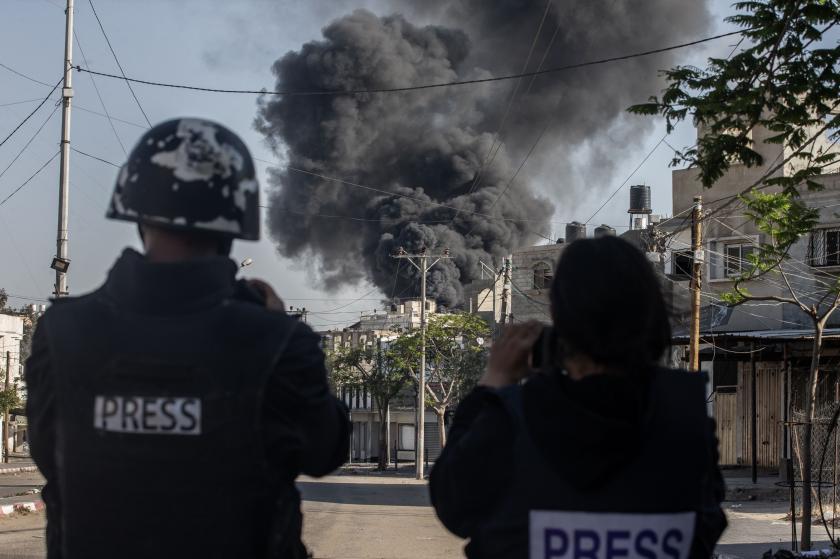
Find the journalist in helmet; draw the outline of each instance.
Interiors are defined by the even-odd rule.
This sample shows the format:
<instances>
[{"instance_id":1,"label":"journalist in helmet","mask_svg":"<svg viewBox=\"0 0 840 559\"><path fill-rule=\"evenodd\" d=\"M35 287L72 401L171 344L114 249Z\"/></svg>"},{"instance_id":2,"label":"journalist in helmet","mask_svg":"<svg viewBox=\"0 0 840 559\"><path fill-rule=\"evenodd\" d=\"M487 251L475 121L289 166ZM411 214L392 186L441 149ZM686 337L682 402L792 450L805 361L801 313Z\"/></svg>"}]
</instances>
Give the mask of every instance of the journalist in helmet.
<instances>
[{"instance_id":1,"label":"journalist in helmet","mask_svg":"<svg viewBox=\"0 0 840 559\"><path fill-rule=\"evenodd\" d=\"M285 314L282 302L266 282L237 280L238 265L228 257L233 239L259 239L259 190L252 159L241 138L223 126L206 120L184 118L163 122L144 134L119 172L107 217L137 223L145 253L124 249L101 287L84 296L59 298L39 321L26 371L31 453L47 482L42 494L47 508L47 546L49 558L306 557L301 538L300 498L292 482L298 474L325 475L340 465L347 454L347 411L329 392L319 338L308 326Z\"/></svg>"},{"instance_id":2,"label":"journalist in helmet","mask_svg":"<svg viewBox=\"0 0 840 559\"><path fill-rule=\"evenodd\" d=\"M528 323L507 328L492 349L487 368L477 388L461 402L453 420L448 443L430 474L431 498L440 520L456 535L470 539L465 552L470 559L511 558L551 559L597 557L697 559L710 557L726 522L720 506L724 493L713 423L705 411L705 374L665 369L658 365L670 344L670 327L658 280L642 252L615 236L573 241L560 256L551 290L552 329Z\"/></svg>"}]
</instances>

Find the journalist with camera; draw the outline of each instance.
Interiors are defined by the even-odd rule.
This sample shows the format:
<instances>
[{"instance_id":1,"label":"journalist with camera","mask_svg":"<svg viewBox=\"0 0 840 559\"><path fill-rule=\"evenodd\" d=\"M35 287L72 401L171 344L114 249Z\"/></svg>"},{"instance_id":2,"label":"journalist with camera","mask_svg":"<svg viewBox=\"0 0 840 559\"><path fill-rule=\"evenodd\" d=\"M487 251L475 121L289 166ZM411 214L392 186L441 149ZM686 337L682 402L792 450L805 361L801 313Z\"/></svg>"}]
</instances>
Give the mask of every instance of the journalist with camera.
<instances>
[{"instance_id":1,"label":"journalist with camera","mask_svg":"<svg viewBox=\"0 0 840 559\"><path fill-rule=\"evenodd\" d=\"M720 506L724 493L713 421L706 415L705 374L666 369L659 365L670 346L670 326L658 279L644 255L630 244L613 236L574 241L562 252L551 289L551 329L532 322L508 327L493 346L487 368L476 389L461 402L452 423L449 441L430 475L431 498L439 518L450 531L469 540L465 550L468 558L598 558L602 557L695 559L711 557L716 542L727 524Z\"/></svg>"}]
</instances>

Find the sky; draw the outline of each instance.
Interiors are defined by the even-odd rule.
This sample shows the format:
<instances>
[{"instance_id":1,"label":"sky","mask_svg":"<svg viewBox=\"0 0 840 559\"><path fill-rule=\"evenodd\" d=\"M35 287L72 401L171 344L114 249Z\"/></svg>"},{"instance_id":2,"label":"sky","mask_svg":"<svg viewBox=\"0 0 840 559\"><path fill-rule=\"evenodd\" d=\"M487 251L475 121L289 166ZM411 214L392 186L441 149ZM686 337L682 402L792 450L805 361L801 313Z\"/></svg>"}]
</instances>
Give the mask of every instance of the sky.
<instances>
[{"instance_id":1,"label":"sky","mask_svg":"<svg viewBox=\"0 0 840 559\"><path fill-rule=\"evenodd\" d=\"M275 86L270 64L284 53L320 36L321 27L340 16L362 6L382 15L395 11L386 0L241 0L230 2L197 0L165 1L94 0L94 4L126 75L143 79L220 88L263 89ZM5 288L13 305L45 302L53 290L54 272L48 267L55 252L58 187L58 157L0 208L0 287ZM134 226L103 218L117 172L115 167L72 152L70 168L70 270L68 283L71 294L81 294L100 286L117 255L125 246L140 247ZM315 328L341 327L358 318L358 313L380 307L383 294L366 283L332 292L320 291L312 266L280 257L265 233L259 243L235 242L233 258L254 260L243 274L268 280L289 305L309 309L309 320ZM74 148L120 165L145 128L145 119L124 82L74 72L71 143ZM0 63L39 81L53 85L61 78L64 41L64 0L0 0ZM256 159L281 163L253 127L257 106L257 96L212 94L137 85L133 89L152 123L179 116L200 116L224 123L244 139ZM46 120L43 129L0 178L0 201L14 191L59 150L61 113L57 93L0 150L0 174L8 166ZM638 141L615 155L616 169L609 183L592 185L585 197L558 208L554 218L559 222L587 219L629 176L664 133L664 122L654 127L640 123ZM629 184L651 184L654 214L671 214L670 149L663 143L592 222L626 226ZM0 68L0 137L5 137L46 95L50 88ZM76 0L74 63L105 72L119 72L87 1ZM681 51L680 63L701 65L708 56L726 56L737 41L730 37ZM722 19L730 13L729 2L710 0L716 26L711 34L733 30ZM677 148L693 144L695 133L690 124L682 124L667 141ZM256 161L263 187L268 164ZM541 157L550 157L551 145L540 145ZM659 83L655 74L651 78L651 94L656 94ZM550 198L552 185L536 185ZM107 109L114 123L103 116Z\"/></svg>"}]
</instances>

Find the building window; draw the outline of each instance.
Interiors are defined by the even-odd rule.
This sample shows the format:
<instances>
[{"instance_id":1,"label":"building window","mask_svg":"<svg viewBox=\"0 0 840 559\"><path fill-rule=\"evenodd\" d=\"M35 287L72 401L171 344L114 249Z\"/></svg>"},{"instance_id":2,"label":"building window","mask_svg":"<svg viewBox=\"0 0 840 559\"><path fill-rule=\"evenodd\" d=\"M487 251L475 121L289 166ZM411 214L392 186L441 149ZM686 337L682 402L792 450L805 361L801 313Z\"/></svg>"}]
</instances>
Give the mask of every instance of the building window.
<instances>
[{"instance_id":1,"label":"building window","mask_svg":"<svg viewBox=\"0 0 840 559\"><path fill-rule=\"evenodd\" d=\"M724 272L726 278L735 278L740 276L749 270L751 265L748 259L750 254L754 253L754 246L747 243L728 243L724 245Z\"/></svg>"},{"instance_id":2,"label":"building window","mask_svg":"<svg viewBox=\"0 0 840 559\"><path fill-rule=\"evenodd\" d=\"M840 266L840 228L833 229L819 229L812 232L809 244L809 264L816 267L831 266Z\"/></svg>"},{"instance_id":3,"label":"building window","mask_svg":"<svg viewBox=\"0 0 840 559\"><path fill-rule=\"evenodd\" d=\"M551 266L544 262L538 262L533 268L533 289L545 289L550 287L553 279L553 275Z\"/></svg>"},{"instance_id":4,"label":"building window","mask_svg":"<svg viewBox=\"0 0 840 559\"><path fill-rule=\"evenodd\" d=\"M405 424L403 425L399 425L399 449L404 450L413 451L415 448L415 425Z\"/></svg>"},{"instance_id":5,"label":"building window","mask_svg":"<svg viewBox=\"0 0 840 559\"><path fill-rule=\"evenodd\" d=\"M682 251L676 251L672 253L672 264L673 268L672 275L674 279L681 280L691 279L693 272L693 253L689 250Z\"/></svg>"}]
</instances>

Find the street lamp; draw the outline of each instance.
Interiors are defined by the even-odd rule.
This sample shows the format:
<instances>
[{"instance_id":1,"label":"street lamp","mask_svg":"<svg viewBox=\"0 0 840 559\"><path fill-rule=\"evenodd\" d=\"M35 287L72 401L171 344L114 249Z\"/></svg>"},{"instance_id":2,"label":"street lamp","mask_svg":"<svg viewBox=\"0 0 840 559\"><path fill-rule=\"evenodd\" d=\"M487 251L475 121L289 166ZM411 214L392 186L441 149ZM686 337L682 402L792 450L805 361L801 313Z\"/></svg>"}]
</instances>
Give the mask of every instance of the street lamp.
<instances>
[{"instance_id":1,"label":"street lamp","mask_svg":"<svg viewBox=\"0 0 840 559\"><path fill-rule=\"evenodd\" d=\"M240 268L244 268L253 264L253 259L249 257L248 257L243 260L242 260L240 264Z\"/></svg>"}]
</instances>

